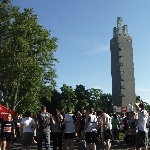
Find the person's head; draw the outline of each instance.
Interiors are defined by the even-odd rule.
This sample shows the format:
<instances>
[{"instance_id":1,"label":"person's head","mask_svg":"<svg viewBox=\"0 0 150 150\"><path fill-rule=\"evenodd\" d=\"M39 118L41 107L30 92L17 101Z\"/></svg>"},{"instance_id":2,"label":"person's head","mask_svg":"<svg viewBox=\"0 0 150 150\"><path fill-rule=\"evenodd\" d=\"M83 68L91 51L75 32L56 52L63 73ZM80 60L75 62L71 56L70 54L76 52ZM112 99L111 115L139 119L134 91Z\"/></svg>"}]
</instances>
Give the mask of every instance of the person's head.
<instances>
[{"instance_id":1,"label":"person's head","mask_svg":"<svg viewBox=\"0 0 150 150\"><path fill-rule=\"evenodd\" d=\"M126 117L129 117L130 113L129 115L129 112L126 112Z\"/></svg>"},{"instance_id":2,"label":"person's head","mask_svg":"<svg viewBox=\"0 0 150 150\"><path fill-rule=\"evenodd\" d=\"M67 107L67 113L72 113L72 108L71 107Z\"/></svg>"},{"instance_id":3,"label":"person's head","mask_svg":"<svg viewBox=\"0 0 150 150\"><path fill-rule=\"evenodd\" d=\"M97 114L98 117L102 117L102 111L98 111Z\"/></svg>"},{"instance_id":4,"label":"person's head","mask_svg":"<svg viewBox=\"0 0 150 150\"><path fill-rule=\"evenodd\" d=\"M60 116L61 113L60 112L57 108L54 112L54 116Z\"/></svg>"},{"instance_id":5,"label":"person's head","mask_svg":"<svg viewBox=\"0 0 150 150\"><path fill-rule=\"evenodd\" d=\"M142 103L141 103L137 106L139 106L139 108L143 109L141 110L145 109L145 105Z\"/></svg>"},{"instance_id":6,"label":"person's head","mask_svg":"<svg viewBox=\"0 0 150 150\"><path fill-rule=\"evenodd\" d=\"M89 114L95 114L94 109L95 108L89 108L88 111Z\"/></svg>"},{"instance_id":7,"label":"person's head","mask_svg":"<svg viewBox=\"0 0 150 150\"><path fill-rule=\"evenodd\" d=\"M42 105L41 108L41 112L46 112L46 106Z\"/></svg>"},{"instance_id":8,"label":"person's head","mask_svg":"<svg viewBox=\"0 0 150 150\"><path fill-rule=\"evenodd\" d=\"M107 111L108 110L104 107L102 107L102 113L106 113Z\"/></svg>"},{"instance_id":9,"label":"person's head","mask_svg":"<svg viewBox=\"0 0 150 150\"><path fill-rule=\"evenodd\" d=\"M116 119L117 119L117 115L115 114L113 114L113 118Z\"/></svg>"},{"instance_id":10,"label":"person's head","mask_svg":"<svg viewBox=\"0 0 150 150\"><path fill-rule=\"evenodd\" d=\"M12 116L9 112L7 115L7 120L10 121L12 120Z\"/></svg>"},{"instance_id":11,"label":"person's head","mask_svg":"<svg viewBox=\"0 0 150 150\"><path fill-rule=\"evenodd\" d=\"M31 117L31 112L28 110L27 109L24 115L24 117Z\"/></svg>"},{"instance_id":12,"label":"person's head","mask_svg":"<svg viewBox=\"0 0 150 150\"><path fill-rule=\"evenodd\" d=\"M136 118L136 114L137 115L135 111L132 111L131 114L131 118L134 119Z\"/></svg>"},{"instance_id":13,"label":"person's head","mask_svg":"<svg viewBox=\"0 0 150 150\"><path fill-rule=\"evenodd\" d=\"M86 109L83 109L82 111L82 115L86 115Z\"/></svg>"}]
</instances>

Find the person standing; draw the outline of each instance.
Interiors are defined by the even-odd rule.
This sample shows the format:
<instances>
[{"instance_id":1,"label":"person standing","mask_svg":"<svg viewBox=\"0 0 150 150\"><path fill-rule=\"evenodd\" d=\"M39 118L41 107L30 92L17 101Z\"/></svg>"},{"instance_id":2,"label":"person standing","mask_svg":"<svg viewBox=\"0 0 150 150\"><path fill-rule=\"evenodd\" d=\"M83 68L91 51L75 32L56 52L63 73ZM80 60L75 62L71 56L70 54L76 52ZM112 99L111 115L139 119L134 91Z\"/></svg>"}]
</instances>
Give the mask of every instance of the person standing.
<instances>
[{"instance_id":1,"label":"person standing","mask_svg":"<svg viewBox=\"0 0 150 150\"><path fill-rule=\"evenodd\" d=\"M52 134L53 146L53 150L56 150L57 146L57 144L58 142L59 150L62 150L62 142L63 128L64 124L63 126L63 117L58 109L56 109L54 113L53 118L55 122L55 124L52 124Z\"/></svg>"},{"instance_id":2,"label":"person standing","mask_svg":"<svg viewBox=\"0 0 150 150\"><path fill-rule=\"evenodd\" d=\"M2 135L1 132L2 134L1 130L1 126L4 121L4 119L2 118L0 118L0 150L1 150L2 142Z\"/></svg>"},{"instance_id":3,"label":"person standing","mask_svg":"<svg viewBox=\"0 0 150 150\"><path fill-rule=\"evenodd\" d=\"M96 135L97 131L97 118L96 116L93 108L90 108L88 111L86 118L85 126L86 138L86 150L92 150L90 149L95 150L96 150L96 146L97 134Z\"/></svg>"},{"instance_id":4,"label":"person standing","mask_svg":"<svg viewBox=\"0 0 150 150\"><path fill-rule=\"evenodd\" d=\"M136 140L136 148L139 149L142 147L145 149L143 150L147 150L148 148L147 149L148 143L148 129L147 127L149 123L148 122L148 114L146 110L145 111L145 107L143 103L137 104L136 102L135 106L139 112L138 113L138 130Z\"/></svg>"},{"instance_id":5,"label":"person standing","mask_svg":"<svg viewBox=\"0 0 150 150\"><path fill-rule=\"evenodd\" d=\"M35 122L33 118L31 118L31 113L30 111L26 111L24 117L20 123L20 134L22 137L21 142L22 146L22 150L30 150L30 146L32 142L33 138L33 134L35 127Z\"/></svg>"},{"instance_id":6,"label":"person standing","mask_svg":"<svg viewBox=\"0 0 150 150\"><path fill-rule=\"evenodd\" d=\"M136 150L136 138L137 128L138 120L136 118L136 113L135 112L131 112L131 119L128 120L129 134L129 143L132 148L132 150Z\"/></svg>"},{"instance_id":7,"label":"person standing","mask_svg":"<svg viewBox=\"0 0 150 150\"><path fill-rule=\"evenodd\" d=\"M102 109L103 117L102 115L103 129L103 133L104 139L106 143L106 150L110 150L111 145L110 141L111 137L112 124L111 123L111 117L105 112L107 112L106 108L103 107Z\"/></svg>"},{"instance_id":8,"label":"person standing","mask_svg":"<svg viewBox=\"0 0 150 150\"><path fill-rule=\"evenodd\" d=\"M45 146L46 150L50 150L51 149L50 146L50 126L51 124L55 124L54 120L52 119L52 115L46 111L46 107L45 106L41 106L41 113L37 114L36 126L37 134L37 148L38 150L42 150L42 144L43 138L45 142Z\"/></svg>"},{"instance_id":9,"label":"person standing","mask_svg":"<svg viewBox=\"0 0 150 150\"><path fill-rule=\"evenodd\" d=\"M74 114L72 112L72 108L68 107L67 110L67 114L65 114L64 121L64 127L65 125L64 134L64 142L63 149L66 150L67 150L67 147L68 141L69 139L70 145L70 150L74 150L74 137L76 126L76 118Z\"/></svg>"},{"instance_id":10,"label":"person standing","mask_svg":"<svg viewBox=\"0 0 150 150\"><path fill-rule=\"evenodd\" d=\"M7 150L5 149L10 150L11 148L11 144L12 138L15 138L16 137L15 132L15 125L13 121L12 122L12 117L10 113L8 113L7 118L7 120L2 123L1 128L2 143L2 150Z\"/></svg>"},{"instance_id":11,"label":"person standing","mask_svg":"<svg viewBox=\"0 0 150 150\"><path fill-rule=\"evenodd\" d=\"M113 114L112 123L112 130L113 140L118 140L119 142L119 119L118 119L116 114Z\"/></svg>"}]
</instances>

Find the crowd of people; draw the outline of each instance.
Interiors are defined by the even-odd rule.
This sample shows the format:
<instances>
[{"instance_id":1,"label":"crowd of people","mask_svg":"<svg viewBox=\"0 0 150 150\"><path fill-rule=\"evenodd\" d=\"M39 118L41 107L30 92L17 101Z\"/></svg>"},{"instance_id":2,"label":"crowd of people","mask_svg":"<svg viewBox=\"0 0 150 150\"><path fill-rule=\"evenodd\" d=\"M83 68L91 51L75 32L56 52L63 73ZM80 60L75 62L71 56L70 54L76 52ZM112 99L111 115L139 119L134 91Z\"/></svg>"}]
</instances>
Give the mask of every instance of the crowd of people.
<instances>
[{"instance_id":1,"label":"crowd of people","mask_svg":"<svg viewBox=\"0 0 150 150\"><path fill-rule=\"evenodd\" d=\"M11 150L11 143L14 139L19 142L21 138L22 150L30 150L31 143L37 143L37 150L42 150L42 144L44 141L46 150L50 150L50 141L53 140L53 150L59 149L60 150L67 150L67 147L70 147L70 150L74 150L74 142L76 137L77 142L83 144L83 149L90 150L97 150L96 146L99 141L106 150L110 150L111 146L111 142L120 142L119 132L124 133L124 141L134 150L139 149L142 147L147 150L148 144L149 128L150 118L147 111L145 109L144 104L140 103L135 105L137 112L134 111L120 114L108 114L107 109L103 107L100 111L95 112L93 108L85 109L78 111L76 115L73 112L72 108L68 107L65 114L60 114L62 113L58 109L52 114L47 112L45 106L41 106L41 110L34 116L31 117L31 113L28 109L23 116L19 115L13 117L9 113L6 120L0 119L0 141L2 150Z\"/></svg>"}]
</instances>

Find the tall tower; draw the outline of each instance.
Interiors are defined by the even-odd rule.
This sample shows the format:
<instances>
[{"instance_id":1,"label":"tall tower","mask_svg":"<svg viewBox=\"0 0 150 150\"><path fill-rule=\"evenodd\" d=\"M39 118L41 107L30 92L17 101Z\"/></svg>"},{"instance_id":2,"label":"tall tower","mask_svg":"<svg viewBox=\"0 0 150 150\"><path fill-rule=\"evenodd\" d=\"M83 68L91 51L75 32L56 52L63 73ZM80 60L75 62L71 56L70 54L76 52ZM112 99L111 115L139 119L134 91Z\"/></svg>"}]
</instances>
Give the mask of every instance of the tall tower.
<instances>
[{"instance_id":1,"label":"tall tower","mask_svg":"<svg viewBox=\"0 0 150 150\"><path fill-rule=\"evenodd\" d=\"M132 39L129 35L128 33L128 29L127 25L123 25L123 21L121 17L118 17L117 20L117 27L114 27L113 30L113 37L110 41L111 59L111 65L112 85L112 95L113 105L116 106L126 106L131 103L135 103L136 98L135 93L135 88L134 69L133 56Z\"/></svg>"}]
</instances>

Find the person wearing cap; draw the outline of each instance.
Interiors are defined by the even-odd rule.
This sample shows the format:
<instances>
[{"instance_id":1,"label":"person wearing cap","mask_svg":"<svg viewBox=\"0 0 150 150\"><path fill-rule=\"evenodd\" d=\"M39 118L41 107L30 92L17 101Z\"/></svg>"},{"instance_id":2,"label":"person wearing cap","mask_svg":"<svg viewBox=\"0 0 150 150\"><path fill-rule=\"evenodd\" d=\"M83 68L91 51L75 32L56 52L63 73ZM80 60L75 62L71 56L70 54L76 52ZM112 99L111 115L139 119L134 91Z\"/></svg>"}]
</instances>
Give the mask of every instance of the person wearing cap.
<instances>
[{"instance_id":1,"label":"person wearing cap","mask_svg":"<svg viewBox=\"0 0 150 150\"><path fill-rule=\"evenodd\" d=\"M145 149L143 150L147 150L148 148L147 149L148 143L148 131L147 127L148 123L148 114L146 110L145 111L145 107L143 103L136 103L135 106L138 111L138 126L137 128L138 130L136 138L136 148L139 149L142 147Z\"/></svg>"}]
</instances>

